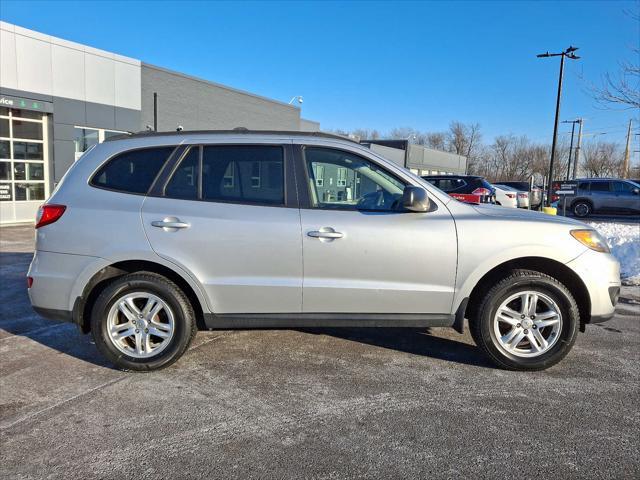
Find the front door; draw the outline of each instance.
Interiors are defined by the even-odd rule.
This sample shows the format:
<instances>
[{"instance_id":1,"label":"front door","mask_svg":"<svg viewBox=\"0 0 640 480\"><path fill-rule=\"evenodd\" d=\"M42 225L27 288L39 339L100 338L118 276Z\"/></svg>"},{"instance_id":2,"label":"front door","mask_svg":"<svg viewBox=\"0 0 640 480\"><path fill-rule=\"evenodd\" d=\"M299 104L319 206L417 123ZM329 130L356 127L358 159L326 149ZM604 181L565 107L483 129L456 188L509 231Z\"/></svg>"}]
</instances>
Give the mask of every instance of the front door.
<instances>
[{"instance_id":1,"label":"front door","mask_svg":"<svg viewBox=\"0 0 640 480\"><path fill-rule=\"evenodd\" d=\"M640 196L637 192L637 187L628 182L622 181L611 181L616 200L616 208L629 211L636 211L640 210Z\"/></svg>"},{"instance_id":2,"label":"front door","mask_svg":"<svg viewBox=\"0 0 640 480\"><path fill-rule=\"evenodd\" d=\"M388 313L409 314L413 313L450 314L452 304L456 272L457 239L454 222L448 210L442 205L427 213L403 212L400 203L405 182L372 161L346 151L320 147L305 147L302 151L302 164L306 175L303 188L308 187L310 208L301 209L304 269L303 298L303 311L307 313Z\"/></svg>"},{"instance_id":3,"label":"front door","mask_svg":"<svg viewBox=\"0 0 640 480\"><path fill-rule=\"evenodd\" d=\"M191 147L185 154L160 194L146 198L142 210L142 220L151 245L157 254L191 272L204 288L210 308L214 314L269 313L300 313L302 298L302 258L299 211L296 207L290 209L286 198L293 194L284 182L290 168L284 147L275 145L210 145Z\"/></svg>"}]
</instances>

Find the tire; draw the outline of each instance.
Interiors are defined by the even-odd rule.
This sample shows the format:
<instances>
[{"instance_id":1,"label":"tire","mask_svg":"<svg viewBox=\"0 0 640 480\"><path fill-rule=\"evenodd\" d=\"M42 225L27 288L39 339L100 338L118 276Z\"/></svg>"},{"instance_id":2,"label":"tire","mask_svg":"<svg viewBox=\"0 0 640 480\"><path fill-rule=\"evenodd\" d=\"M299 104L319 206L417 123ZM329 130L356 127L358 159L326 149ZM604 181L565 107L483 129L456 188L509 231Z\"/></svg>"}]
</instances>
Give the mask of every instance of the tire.
<instances>
[{"instance_id":1,"label":"tire","mask_svg":"<svg viewBox=\"0 0 640 480\"><path fill-rule=\"evenodd\" d=\"M593 208L590 202L581 200L576 202L572 205L572 209L573 213L576 217L583 218L587 217L593 212Z\"/></svg>"},{"instance_id":2,"label":"tire","mask_svg":"<svg viewBox=\"0 0 640 480\"><path fill-rule=\"evenodd\" d=\"M557 280L545 274L529 270L515 270L500 281L485 294L474 317L469 323L472 337L478 346L496 366L509 370L530 371L543 370L552 366L564 358L571 349L576 339L579 325L579 311L575 300L567 288ZM539 305L537 310L532 312L526 308L517 309L518 304L522 305L524 295L537 299L528 303ZM507 311L519 314L513 317L503 314L497 319L498 310L505 311L505 301ZM512 345L504 340L513 334ZM554 311L560 313L555 317L549 316ZM546 341L547 345L537 339L541 337ZM525 337L519 337L521 333L527 332ZM528 314L522 318L522 311ZM518 325L513 325L514 318Z\"/></svg>"},{"instance_id":3,"label":"tire","mask_svg":"<svg viewBox=\"0 0 640 480\"><path fill-rule=\"evenodd\" d=\"M197 331L196 319L193 308L183 291L174 283L162 275L150 272L138 272L119 277L111 282L99 295L93 307L91 317L91 330L98 350L120 370L147 371L157 370L169 366L181 357L192 341ZM146 306L151 312L145 313Z\"/></svg>"}]
</instances>

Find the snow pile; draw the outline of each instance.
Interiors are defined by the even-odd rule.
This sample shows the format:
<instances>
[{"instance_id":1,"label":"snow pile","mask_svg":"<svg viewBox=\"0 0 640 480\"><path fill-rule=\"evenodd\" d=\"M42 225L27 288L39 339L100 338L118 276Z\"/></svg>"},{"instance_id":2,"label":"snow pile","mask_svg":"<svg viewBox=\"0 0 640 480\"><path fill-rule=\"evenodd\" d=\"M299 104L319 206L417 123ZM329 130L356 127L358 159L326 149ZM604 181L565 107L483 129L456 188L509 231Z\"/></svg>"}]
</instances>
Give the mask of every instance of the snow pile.
<instances>
[{"instance_id":1,"label":"snow pile","mask_svg":"<svg viewBox=\"0 0 640 480\"><path fill-rule=\"evenodd\" d=\"M623 284L630 285L640 285L640 224L607 223L603 222L587 222L601 234L606 240L611 249L611 253L617 258L621 266L621 275Z\"/></svg>"}]
</instances>

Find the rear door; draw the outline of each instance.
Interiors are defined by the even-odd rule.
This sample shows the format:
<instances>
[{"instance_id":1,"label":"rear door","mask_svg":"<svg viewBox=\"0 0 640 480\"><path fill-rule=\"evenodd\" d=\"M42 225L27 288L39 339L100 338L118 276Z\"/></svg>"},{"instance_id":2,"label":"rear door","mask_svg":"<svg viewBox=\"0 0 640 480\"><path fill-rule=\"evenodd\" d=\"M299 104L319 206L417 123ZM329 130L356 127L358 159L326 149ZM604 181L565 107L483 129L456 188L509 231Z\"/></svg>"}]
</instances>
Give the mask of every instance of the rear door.
<instances>
[{"instance_id":1,"label":"rear door","mask_svg":"<svg viewBox=\"0 0 640 480\"><path fill-rule=\"evenodd\" d=\"M607 180L595 180L590 182L590 196L595 210L610 210L615 208L616 198L611 189L611 182Z\"/></svg>"},{"instance_id":2,"label":"rear door","mask_svg":"<svg viewBox=\"0 0 640 480\"><path fill-rule=\"evenodd\" d=\"M248 313L294 313L302 311L302 256L300 222L295 185L291 172L290 145L191 145L177 162L166 184L156 187L144 203L142 213L144 228L152 247L158 255L184 268L196 277L205 290L210 309L217 314Z\"/></svg>"},{"instance_id":3,"label":"rear door","mask_svg":"<svg viewBox=\"0 0 640 480\"><path fill-rule=\"evenodd\" d=\"M370 159L342 149L309 146L300 149L298 167L303 176L298 176L301 194L301 211L304 267L303 308L304 313L388 313L409 314L413 313L450 314L456 273L457 239L453 218L443 204L428 213L403 212L398 204L406 182Z\"/></svg>"}]
</instances>

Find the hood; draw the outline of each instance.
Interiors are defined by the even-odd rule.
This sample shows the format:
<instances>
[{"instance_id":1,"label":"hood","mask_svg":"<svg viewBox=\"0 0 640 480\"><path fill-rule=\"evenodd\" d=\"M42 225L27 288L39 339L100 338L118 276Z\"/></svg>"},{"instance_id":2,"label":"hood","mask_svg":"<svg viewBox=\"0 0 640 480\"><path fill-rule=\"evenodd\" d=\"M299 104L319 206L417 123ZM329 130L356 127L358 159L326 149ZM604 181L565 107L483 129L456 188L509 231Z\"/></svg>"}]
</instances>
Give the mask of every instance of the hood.
<instances>
[{"instance_id":1,"label":"hood","mask_svg":"<svg viewBox=\"0 0 640 480\"><path fill-rule=\"evenodd\" d=\"M498 217L508 219L513 219L552 223L570 225L585 228L592 228L581 221L561 216L550 215L540 212L524 209L509 208L501 206L489 204L481 204L479 205L473 205L472 208L481 214L491 217Z\"/></svg>"}]
</instances>

